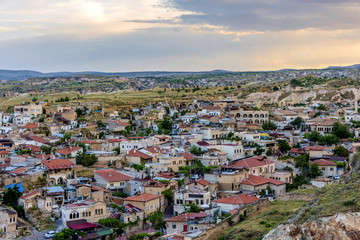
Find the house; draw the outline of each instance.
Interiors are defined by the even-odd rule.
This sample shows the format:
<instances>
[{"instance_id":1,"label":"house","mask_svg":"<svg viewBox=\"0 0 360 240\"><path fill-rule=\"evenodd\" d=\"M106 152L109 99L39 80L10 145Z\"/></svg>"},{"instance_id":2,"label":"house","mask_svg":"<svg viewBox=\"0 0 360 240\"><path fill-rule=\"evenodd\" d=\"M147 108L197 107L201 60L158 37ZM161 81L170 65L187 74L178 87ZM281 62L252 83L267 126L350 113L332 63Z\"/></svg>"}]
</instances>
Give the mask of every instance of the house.
<instances>
[{"instance_id":1,"label":"house","mask_svg":"<svg viewBox=\"0 0 360 240\"><path fill-rule=\"evenodd\" d=\"M253 195L241 194L240 195L236 194L236 195L220 199L214 200L212 202L214 207L215 206L220 207L220 211L222 212L229 213L234 210L240 207L257 201L260 200L259 198Z\"/></svg>"},{"instance_id":2,"label":"house","mask_svg":"<svg viewBox=\"0 0 360 240\"><path fill-rule=\"evenodd\" d=\"M228 162L227 157L227 153L222 152L216 149L208 149L208 152L202 154L199 158L200 162L205 166L219 166L224 164Z\"/></svg>"},{"instance_id":3,"label":"house","mask_svg":"<svg viewBox=\"0 0 360 240\"><path fill-rule=\"evenodd\" d=\"M126 184L132 177L121 173L116 171L113 169L104 169L102 170L98 170L94 171L94 177L98 185L105 188L105 189L112 190L119 192L126 192Z\"/></svg>"},{"instance_id":4,"label":"house","mask_svg":"<svg viewBox=\"0 0 360 240\"><path fill-rule=\"evenodd\" d=\"M101 219L109 217L109 213L107 212L106 203L102 202L97 202L93 200L83 200L85 201L75 202L77 203L66 204L62 205L61 210L62 222L65 227L71 225L69 225L69 221L80 220L85 220L91 223L96 223Z\"/></svg>"},{"instance_id":5,"label":"house","mask_svg":"<svg viewBox=\"0 0 360 240\"><path fill-rule=\"evenodd\" d=\"M37 205L37 197L41 196L41 194L40 192L35 190L35 191L30 192L26 194L25 194L19 198L19 205L21 205L24 209L25 213L27 213L27 210L33 207L36 207Z\"/></svg>"},{"instance_id":6,"label":"house","mask_svg":"<svg viewBox=\"0 0 360 240\"><path fill-rule=\"evenodd\" d=\"M226 153L228 158L231 160L242 158L245 156L244 151L243 145L239 144L220 144L222 145L218 145L212 146L222 152Z\"/></svg>"},{"instance_id":7,"label":"house","mask_svg":"<svg viewBox=\"0 0 360 240\"><path fill-rule=\"evenodd\" d=\"M316 131L322 134L329 134L333 132L333 127L334 123L338 122L338 120L336 119L325 119L321 122L317 122L313 123L310 127L312 132L313 131Z\"/></svg>"},{"instance_id":8,"label":"house","mask_svg":"<svg viewBox=\"0 0 360 240\"><path fill-rule=\"evenodd\" d=\"M105 202L106 203L110 203L112 199L112 194L109 190L87 184L86 184L79 183L74 185L75 189L75 193L70 200L87 199L91 199L95 201ZM70 190L68 194L69 196L70 194Z\"/></svg>"},{"instance_id":9,"label":"house","mask_svg":"<svg viewBox=\"0 0 360 240\"><path fill-rule=\"evenodd\" d=\"M152 162L153 158L152 154L149 152L143 149L138 150L134 149L131 149L125 156L126 161L129 163L134 164L139 164L137 165L144 163Z\"/></svg>"},{"instance_id":10,"label":"house","mask_svg":"<svg viewBox=\"0 0 360 240\"><path fill-rule=\"evenodd\" d=\"M292 148L289 152L289 156L294 157L296 157L300 155L305 154L305 150L301 148Z\"/></svg>"},{"instance_id":11,"label":"house","mask_svg":"<svg viewBox=\"0 0 360 240\"><path fill-rule=\"evenodd\" d=\"M218 106L206 106L202 107L202 110L197 113L201 116L203 115L218 116L221 114L221 108Z\"/></svg>"},{"instance_id":12,"label":"house","mask_svg":"<svg viewBox=\"0 0 360 240\"><path fill-rule=\"evenodd\" d=\"M75 147L71 146L67 148L58 149L60 150L55 151L56 155L60 158L75 158L78 153L82 153L83 152L83 148L81 147Z\"/></svg>"},{"instance_id":13,"label":"house","mask_svg":"<svg viewBox=\"0 0 360 240\"><path fill-rule=\"evenodd\" d=\"M258 176L250 174L245 180L241 182L241 186L242 190L255 192L259 193L261 190L266 189L269 187L273 190L273 194L277 195L284 194L286 191L286 183L281 181L271 179Z\"/></svg>"},{"instance_id":14,"label":"house","mask_svg":"<svg viewBox=\"0 0 360 240\"><path fill-rule=\"evenodd\" d=\"M210 216L209 217L207 213L187 213L183 214L166 219L165 220L167 224L167 234L180 233L192 231L197 230L204 230L208 228L211 221L212 220Z\"/></svg>"},{"instance_id":15,"label":"house","mask_svg":"<svg viewBox=\"0 0 360 240\"><path fill-rule=\"evenodd\" d=\"M318 177L316 178L311 180L310 182L313 186L321 188L331 184L335 181L333 179L324 177Z\"/></svg>"},{"instance_id":16,"label":"house","mask_svg":"<svg viewBox=\"0 0 360 240\"><path fill-rule=\"evenodd\" d=\"M124 199L124 203L126 204L130 204L136 207L144 210L144 216L146 217L151 214L159 210L163 212L163 206L161 206L161 196L147 193L143 193L141 194L137 194L133 196Z\"/></svg>"},{"instance_id":17,"label":"house","mask_svg":"<svg viewBox=\"0 0 360 240\"><path fill-rule=\"evenodd\" d=\"M265 173L270 173L275 171L275 162L270 160L265 159L263 156L253 156L255 157L251 157L231 162L229 164L222 166L223 169L229 171L234 171L242 169L244 169L244 178L247 178L249 174L261 176Z\"/></svg>"},{"instance_id":18,"label":"house","mask_svg":"<svg viewBox=\"0 0 360 240\"><path fill-rule=\"evenodd\" d=\"M47 176L47 179L48 183L52 185L63 184L65 180L75 178L75 164L71 161L68 159L55 159L51 160L43 160L42 163L45 172Z\"/></svg>"},{"instance_id":19,"label":"house","mask_svg":"<svg viewBox=\"0 0 360 240\"><path fill-rule=\"evenodd\" d=\"M1 207L0 210L0 231L1 235L0 235L2 239L9 239L16 238L17 236L17 231L16 224L17 226L18 215L16 211Z\"/></svg>"},{"instance_id":20,"label":"house","mask_svg":"<svg viewBox=\"0 0 360 240\"><path fill-rule=\"evenodd\" d=\"M52 209L55 205L60 206L64 203L65 194L65 190L60 186L54 186L50 187L44 187L43 190L43 196L46 197L49 202L48 206L45 207L50 207L51 205Z\"/></svg>"},{"instance_id":21,"label":"house","mask_svg":"<svg viewBox=\"0 0 360 240\"><path fill-rule=\"evenodd\" d=\"M125 131L127 126L128 127L131 126L130 124L123 122L119 120L112 120L108 122L108 127L109 131L114 132L121 131Z\"/></svg>"},{"instance_id":22,"label":"house","mask_svg":"<svg viewBox=\"0 0 360 240\"><path fill-rule=\"evenodd\" d=\"M194 204L201 208L208 208L210 205L210 199L211 195L209 191L205 191L200 188L195 187L191 188L186 187L185 189L181 189L175 192L174 195L174 205L173 212L174 210L174 215L178 215L184 213L187 209L189 204Z\"/></svg>"},{"instance_id":23,"label":"house","mask_svg":"<svg viewBox=\"0 0 360 240\"><path fill-rule=\"evenodd\" d=\"M309 146L305 147L305 152L308 153L310 158L319 157L321 157L325 155L332 155L332 152L330 148L326 146Z\"/></svg>"},{"instance_id":24,"label":"house","mask_svg":"<svg viewBox=\"0 0 360 240\"><path fill-rule=\"evenodd\" d=\"M242 121L255 124L262 124L267 121L268 121L269 117L269 112L267 111L256 111L250 110L236 109L230 111L230 116L234 118L238 121L242 122Z\"/></svg>"},{"instance_id":25,"label":"house","mask_svg":"<svg viewBox=\"0 0 360 240\"><path fill-rule=\"evenodd\" d=\"M144 224L144 210L141 209L132 205L133 204L126 204L124 205L125 211L126 212L121 215L121 222L127 224L128 224L125 228L125 233L127 234L141 230L143 230ZM138 224L134 225L128 223L134 222L133 223L135 222L138 221Z\"/></svg>"},{"instance_id":26,"label":"house","mask_svg":"<svg viewBox=\"0 0 360 240\"><path fill-rule=\"evenodd\" d=\"M323 176L336 176L340 175L338 172L336 163L335 162L324 159L320 159L310 162L310 164L317 164L323 173Z\"/></svg>"}]
</instances>

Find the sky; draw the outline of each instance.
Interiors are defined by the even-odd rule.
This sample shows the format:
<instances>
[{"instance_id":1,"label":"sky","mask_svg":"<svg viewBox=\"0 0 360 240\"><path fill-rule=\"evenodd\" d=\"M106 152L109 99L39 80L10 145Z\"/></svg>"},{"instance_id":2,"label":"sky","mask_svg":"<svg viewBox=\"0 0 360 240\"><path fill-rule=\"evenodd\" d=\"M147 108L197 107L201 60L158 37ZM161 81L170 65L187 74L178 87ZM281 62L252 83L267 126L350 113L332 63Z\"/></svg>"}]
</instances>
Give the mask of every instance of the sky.
<instances>
[{"instance_id":1,"label":"sky","mask_svg":"<svg viewBox=\"0 0 360 240\"><path fill-rule=\"evenodd\" d=\"M287 68L321 68L329 66L345 66L360 63L360 2L352 0L0 0L0 69L25 69L45 72L62 71L99 71L116 72L139 71L202 71L218 69L240 71L276 70Z\"/></svg>"}]
</instances>

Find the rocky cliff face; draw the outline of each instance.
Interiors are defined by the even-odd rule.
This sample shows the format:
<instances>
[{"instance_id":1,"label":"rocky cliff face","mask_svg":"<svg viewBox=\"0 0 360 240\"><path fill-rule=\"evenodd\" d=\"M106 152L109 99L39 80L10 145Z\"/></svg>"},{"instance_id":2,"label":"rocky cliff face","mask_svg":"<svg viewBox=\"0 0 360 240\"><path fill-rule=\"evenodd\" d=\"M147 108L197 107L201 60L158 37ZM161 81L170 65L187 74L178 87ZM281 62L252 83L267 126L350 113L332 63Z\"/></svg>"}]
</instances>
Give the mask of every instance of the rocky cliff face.
<instances>
[{"instance_id":1,"label":"rocky cliff face","mask_svg":"<svg viewBox=\"0 0 360 240\"><path fill-rule=\"evenodd\" d=\"M268 233L262 240L275 240L273 239L282 240L325 240L329 239L336 240L360 240L360 212L356 212L354 213L339 213L331 217L327 217L321 218L308 222L301 224L282 224Z\"/></svg>"}]
</instances>

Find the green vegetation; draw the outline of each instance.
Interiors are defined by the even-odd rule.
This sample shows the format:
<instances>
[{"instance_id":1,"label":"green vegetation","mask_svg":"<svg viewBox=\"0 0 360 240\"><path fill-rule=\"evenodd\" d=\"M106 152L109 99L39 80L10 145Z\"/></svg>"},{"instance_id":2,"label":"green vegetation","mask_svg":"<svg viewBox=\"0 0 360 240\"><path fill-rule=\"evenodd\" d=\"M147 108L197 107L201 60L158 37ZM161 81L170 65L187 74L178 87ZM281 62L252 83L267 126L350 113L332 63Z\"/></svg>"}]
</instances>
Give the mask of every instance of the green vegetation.
<instances>
[{"instance_id":1,"label":"green vegetation","mask_svg":"<svg viewBox=\"0 0 360 240\"><path fill-rule=\"evenodd\" d=\"M271 121L265 121L262 126L263 129L266 130L276 130L277 128L276 124Z\"/></svg>"},{"instance_id":2,"label":"green vegetation","mask_svg":"<svg viewBox=\"0 0 360 240\"><path fill-rule=\"evenodd\" d=\"M260 210L254 214L237 224L223 231L222 235L219 239L225 240L229 239L238 240L251 240L260 239L267 233L272 229L285 220L296 210L306 203L302 201L272 201L269 206Z\"/></svg>"}]
</instances>

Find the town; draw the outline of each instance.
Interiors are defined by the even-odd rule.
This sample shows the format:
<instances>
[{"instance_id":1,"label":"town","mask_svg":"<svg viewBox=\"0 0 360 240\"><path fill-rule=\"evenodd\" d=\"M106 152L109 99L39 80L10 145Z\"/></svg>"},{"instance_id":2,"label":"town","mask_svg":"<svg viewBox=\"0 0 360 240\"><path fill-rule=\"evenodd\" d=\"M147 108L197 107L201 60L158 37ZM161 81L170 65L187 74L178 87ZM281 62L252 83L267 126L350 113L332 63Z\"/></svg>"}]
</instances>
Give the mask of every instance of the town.
<instances>
[{"instance_id":1,"label":"town","mask_svg":"<svg viewBox=\"0 0 360 240\"><path fill-rule=\"evenodd\" d=\"M218 239L218 234L224 229L243 220L273 203L284 204L291 199L309 201L313 199L309 193L338 182L352 170L351 160L358 157L360 122L357 99L338 98L333 101L314 100L305 102L287 100L275 104L229 96L218 100L208 100L204 97L177 105L169 104L167 100L127 111L107 110L97 101L77 102L81 97L71 99L64 93L63 97L55 101L41 101L34 97L31 102L24 102L10 106L0 114L1 207L0 212L0 237L7 239L133 239ZM277 225L269 225L268 231Z\"/></svg>"}]
</instances>

